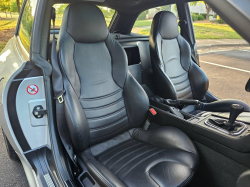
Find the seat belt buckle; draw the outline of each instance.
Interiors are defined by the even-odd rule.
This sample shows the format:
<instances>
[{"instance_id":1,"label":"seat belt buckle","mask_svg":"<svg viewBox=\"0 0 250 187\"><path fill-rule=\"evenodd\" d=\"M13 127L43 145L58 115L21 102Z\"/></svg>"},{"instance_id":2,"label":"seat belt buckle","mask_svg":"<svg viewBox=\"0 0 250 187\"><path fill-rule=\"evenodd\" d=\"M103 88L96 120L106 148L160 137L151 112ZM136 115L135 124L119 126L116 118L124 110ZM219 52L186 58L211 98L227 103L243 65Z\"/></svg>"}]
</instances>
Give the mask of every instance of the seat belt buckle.
<instances>
[{"instance_id":1,"label":"seat belt buckle","mask_svg":"<svg viewBox=\"0 0 250 187\"><path fill-rule=\"evenodd\" d=\"M151 122L154 120L157 114L157 113L154 108L150 108L148 114L148 121Z\"/></svg>"},{"instance_id":2,"label":"seat belt buckle","mask_svg":"<svg viewBox=\"0 0 250 187\"><path fill-rule=\"evenodd\" d=\"M53 98L56 99L57 99L60 104L64 102L64 100L63 96L65 92L65 90L64 90L58 94Z\"/></svg>"},{"instance_id":3,"label":"seat belt buckle","mask_svg":"<svg viewBox=\"0 0 250 187\"><path fill-rule=\"evenodd\" d=\"M60 104L64 102L63 95L60 95L57 99Z\"/></svg>"},{"instance_id":4,"label":"seat belt buckle","mask_svg":"<svg viewBox=\"0 0 250 187\"><path fill-rule=\"evenodd\" d=\"M148 114L147 119L144 124L143 129L146 130L148 129L152 121L154 121L155 117L157 114L157 113L154 108L150 108L148 112Z\"/></svg>"}]
</instances>

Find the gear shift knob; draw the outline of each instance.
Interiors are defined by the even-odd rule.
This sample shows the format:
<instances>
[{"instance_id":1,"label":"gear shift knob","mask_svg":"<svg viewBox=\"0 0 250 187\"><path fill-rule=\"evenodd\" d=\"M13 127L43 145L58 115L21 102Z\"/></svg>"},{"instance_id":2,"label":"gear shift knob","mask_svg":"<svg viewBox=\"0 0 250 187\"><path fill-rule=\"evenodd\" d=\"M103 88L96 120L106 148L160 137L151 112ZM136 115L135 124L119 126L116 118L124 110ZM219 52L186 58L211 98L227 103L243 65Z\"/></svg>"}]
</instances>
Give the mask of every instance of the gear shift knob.
<instances>
[{"instance_id":1,"label":"gear shift knob","mask_svg":"<svg viewBox=\"0 0 250 187\"><path fill-rule=\"evenodd\" d=\"M239 114L243 112L244 111L244 107L242 105L236 104L232 104L230 111L229 122L229 123L231 126L235 124L234 123Z\"/></svg>"}]
</instances>

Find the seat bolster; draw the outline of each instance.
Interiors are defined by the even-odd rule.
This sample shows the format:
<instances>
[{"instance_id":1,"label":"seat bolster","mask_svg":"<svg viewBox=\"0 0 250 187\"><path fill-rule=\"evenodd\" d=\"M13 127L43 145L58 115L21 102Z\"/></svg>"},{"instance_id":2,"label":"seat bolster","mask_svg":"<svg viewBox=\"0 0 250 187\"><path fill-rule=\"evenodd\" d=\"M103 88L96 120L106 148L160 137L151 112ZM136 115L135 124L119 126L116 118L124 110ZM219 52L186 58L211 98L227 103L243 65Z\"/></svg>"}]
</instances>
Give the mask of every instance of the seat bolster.
<instances>
[{"instance_id":1,"label":"seat bolster","mask_svg":"<svg viewBox=\"0 0 250 187\"><path fill-rule=\"evenodd\" d=\"M209 86L209 81L206 75L198 65L193 62L192 62L188 72L189 79L191 86L194 99L202 100L204 96L205 96Z\"/></svg>"},{"instance_id":2,"label":"seat bolster","mask_svg":"<svg viewBox=\"0 0 250 187\"><path fill-rule=\"evenodd\" d=\"M130 128L134 128L142 125L146 121L149 107L149 100L145 91L144 90L134 78L129 71L128 71L124 87L123 94L125 104L128 117L129 121Z\"/></svg>"},{"instance_id":3,"label":"seat bolster","mask_svg":"<svg viewBox=\"0 0 250 187\"><path fill-rule=\"evenodd\" d=\"M166 74L164 68L164 63L162 57L161 51L162 46L161 45L162 39L159 33L158 33L153 36L154 35L150 35L150 51L152 64L152 68L154 73L154 78L157 85L158 94L162 97L164 98L171 99L177 99L176 91L172 82ZM151 32L155 32L154 30L152 27L151 30Z\"/></svg>"},{"instance_id":4,"label":"seat bolster","mask_svg":"<svg viewBox=\"0 0 250 187\"><path fill-rule=\"evenodd\" d=\"M79 153L79 157L83 160L92 176L97 180L98 184L103 187L126 187L126 185L115 175L105 166L96 160L89 149L87 149L87 150L80 154Z\"/></svg>"},{"instance_id":5,"label":"seat bolster","mask_svg":"<svg viewBox=\"0 0 250 187\"><path fill-rule=\"evenodd\" d=\"M64 105L65 115L71 138L74 148L77 152L80 152L87 148L90 142L89 143L90 138L89 129L88 123L84 112L83 111L77 96L70 83L66 80L64 80L65 84L65 89L66 91L64 99L65 99Z\"/></svg>"},{"instance_id":6,"label":"seat bolster","mask_svg":"<svg viewBox=\"0 0 250 187\"><path fill-rule=\"evenodd\" d=\"M180 149L184 151L192 153L196 155L198 155L198 154L195 147L192 142L185 133L184 133L180 130L174 127L168 126L164 126L158 128L145 131L144 129L138 128L133 130L132 135L133 138L146 143L163 148L172 149L170 148L176 149Z\"/></svg>"}]
</instances>

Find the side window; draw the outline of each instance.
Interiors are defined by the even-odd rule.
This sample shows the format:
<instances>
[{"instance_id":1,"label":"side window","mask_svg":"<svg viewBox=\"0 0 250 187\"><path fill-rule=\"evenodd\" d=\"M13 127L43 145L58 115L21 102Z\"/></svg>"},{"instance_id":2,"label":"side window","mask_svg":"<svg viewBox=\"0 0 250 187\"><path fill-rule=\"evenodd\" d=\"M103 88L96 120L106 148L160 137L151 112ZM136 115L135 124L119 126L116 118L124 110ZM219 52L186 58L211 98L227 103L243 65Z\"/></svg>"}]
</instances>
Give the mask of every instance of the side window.
<instances>
[{"instance_id":1,"label":"side window","mask_svg":"<svg viewBox=\"0 0 250 187\"><path fill-rule=\"evenodd\" d=\"M56 10L56 20L55 25L56 29L59 29L61 25L63 14L65 10L68 5L69 4L57 4L53 6ZM115 12L115 10L107 7L99 6L98 6L104 15L106 22L106 23L108 27L110 23L113 16ZM52 23L51 25L51 29L53 27Z\"/></svg>"},{"instance_id":2,"label":"side window","mask_svg":"<svg viewBox=\"0 0 250 187\"><path fill-rule=\"evenodd\" d=\"M227 99L231 98L240 100L250 105L249 93L245 91L245 85L249 78L250 72L249 64L250 60L250 48L246 41L229 25L204 1L194 1L189 3L189 7L193 23L194 32L198 51L200 65L202 69L206 74L209 80L209 90L212 94L221 99Z\"/></svg>"},{"instance_id":3,"label":"side window","mask_svg":"<svg viewBox=\"0 0 250 187\"><path fill-rule=\"evenodd\" d=\"M171 4L169 5L161 6L149 9L144 11L138 16L136 21L131 32L143 35L148 35L150 34L150 30L153 18L155 15L156 14L161 11L170 11L174 13L176 16L178 21L178 13L176 4Z\"/></svg>"},{"instance_id":4,"label":"side window","mask_svg":"<svg viewBox=\"0 0 250 187\"><path fill-rule=\"evenodd\" d=\"M32 33L32 29L35 12L37 1L38 0L27 0L22 16L20 25L19 36L22 43L24 47L27 51L29 54L30 50L31 38Z\"/></svg>"}]
</instances>

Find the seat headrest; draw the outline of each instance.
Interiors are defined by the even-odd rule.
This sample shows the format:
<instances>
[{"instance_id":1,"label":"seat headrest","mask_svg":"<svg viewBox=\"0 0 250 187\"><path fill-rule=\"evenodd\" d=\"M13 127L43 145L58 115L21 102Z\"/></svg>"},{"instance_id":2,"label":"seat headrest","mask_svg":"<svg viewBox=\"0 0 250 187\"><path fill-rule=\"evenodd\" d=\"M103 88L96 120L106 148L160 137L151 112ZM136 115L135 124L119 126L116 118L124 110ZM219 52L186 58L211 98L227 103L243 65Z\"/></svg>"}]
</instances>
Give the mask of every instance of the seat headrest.
<instances>
[{"instance_id":1,"label":"seat headrest","mask_svg":"<svg viewBox=\"0 0 250 187\"><path fill-rule=\"evenodd\" d=\"M171 12L167 11L161 11L156 14L153 19L152 27L157 28L157 32L159 32L162 38L165 39L171 39L175 38L179 35L177 19L175 15Z\"/></svg>"},{"instance_id":2,"label":"seat headrest","mask_svg":"<svg viewBox=\"0 0 250 187\"><path fill-rule=\"evenodd\" d=\"M106 23L104 16L100 9L95 5L87 2L81 2L77 3L73 3L68 6L65 10L63 17L60 31L59 40L63 37L63 33L67 32L74 40L75 42L82 43L91 43L104 41L107 37L109 32Z\"/></svg>"}]
</instances>

